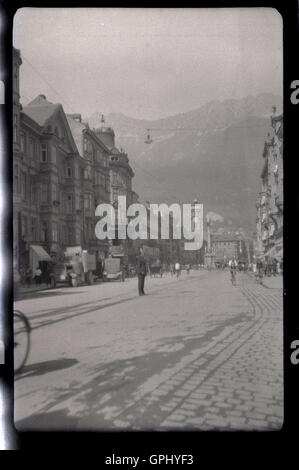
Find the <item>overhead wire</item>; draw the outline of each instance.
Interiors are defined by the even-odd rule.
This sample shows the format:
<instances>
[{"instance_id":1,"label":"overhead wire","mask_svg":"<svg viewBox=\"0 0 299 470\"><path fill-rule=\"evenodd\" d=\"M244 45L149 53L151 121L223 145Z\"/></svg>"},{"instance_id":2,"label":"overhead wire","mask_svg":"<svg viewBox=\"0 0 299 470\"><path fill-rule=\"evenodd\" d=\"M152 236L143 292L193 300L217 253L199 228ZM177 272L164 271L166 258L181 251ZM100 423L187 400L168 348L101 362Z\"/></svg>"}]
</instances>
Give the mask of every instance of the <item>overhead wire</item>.
<instances>
[{"instance_id":1,"label":"overhead wire","mask_svg":"<svg viewBox=\"0 0 299 470\"><path fill-rule=\"evenodd\" d=\"M76 112L74 108L65 98L65 97L60 94L46 78L36 69L26 57L22 54L22 59L24 59L36 73L52 90L52 91L68 105L71 111Z\"/></svg>"}]
</instances>

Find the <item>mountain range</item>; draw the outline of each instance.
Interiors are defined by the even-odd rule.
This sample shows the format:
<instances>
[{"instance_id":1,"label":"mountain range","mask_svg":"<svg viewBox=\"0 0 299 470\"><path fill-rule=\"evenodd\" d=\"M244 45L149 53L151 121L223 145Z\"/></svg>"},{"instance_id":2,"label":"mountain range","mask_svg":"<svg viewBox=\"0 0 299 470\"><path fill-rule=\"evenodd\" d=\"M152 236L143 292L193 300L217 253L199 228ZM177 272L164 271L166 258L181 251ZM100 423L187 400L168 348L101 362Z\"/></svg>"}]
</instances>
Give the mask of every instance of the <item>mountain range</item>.
<instances>
[{"instance_id":1,"label":"mountain range","mask_svg":"<svg viewBox=\"0 0 299 470\"><path fill-rule=\"evenodd\" d=\"M106 124L115 129L116 145L126 151L135 174L133 181L133 188L140 195L140 200L159 203L192 202L195 198L204 205L204 214L210 213L215 226L233 230L242 229L250 236L255 229L256 208L255 201L261 186L260 176L263 165L263 146L270 128L270 116L275 105L279 114L282 109L282 98L268 93L236 100L212 101L197 109L158 120L139 120L120 113L112 113L105 116ZM85 119L92 128L100 127L102 114L98 112ZM146 145L148 132L152 142Z\"/></svg>"}]
</instances>

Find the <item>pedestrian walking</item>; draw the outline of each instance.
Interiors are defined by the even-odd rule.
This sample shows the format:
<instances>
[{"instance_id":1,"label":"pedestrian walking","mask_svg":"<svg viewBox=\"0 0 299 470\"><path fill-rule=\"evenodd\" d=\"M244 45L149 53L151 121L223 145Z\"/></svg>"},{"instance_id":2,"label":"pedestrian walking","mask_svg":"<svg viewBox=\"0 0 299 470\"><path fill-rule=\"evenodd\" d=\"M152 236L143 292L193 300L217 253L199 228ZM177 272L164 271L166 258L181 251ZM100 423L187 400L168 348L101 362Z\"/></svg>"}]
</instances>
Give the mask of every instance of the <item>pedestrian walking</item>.
<instances>
[{"instance_id":1,"label":"pedestrian walking","mask_svg":"<svg viewBox=\"0 0 299 470\"><path fill-rule=\"evenodd\" d=\"M280 274L280 263L277 259L276 266L276 270L277 274Z\"/></svg>"},{"instance_id":2,"label":"pedestrian walking","mask_svg":"<svg viewBox=\"0 0 299 470\"><path fill-rule=\"evenodd\" d=\"M145 275L146 277L147 272L146 259L145 261L143 250L144 249L140 248L139 255L137 258L136 270L138 277L138 290L139 296L144 295L146 295L144 291Z\"/></svg>"},{"instance_id":3,"label":"pedestrian walking","mask_svg":"<svg viewBox=\"0 0 299 470\"><path fill-rule=\"evenodd\" d=\"M24 266L21 266L19 270L20 279L20 283L22 286L26 285L26 274L27 272Z\"/></svg>"},{"instance_id":4,"label":"pedestrian walking","mask_svg":"<svg viewBox=\"0 0 299 470\"><path fill-rule=\"evenodd\" d=\"M46 267L43 274L44 274L44 281L49 287L51 284L51 278L50 274L51 272L51 268L48 266L46 266Z\"/></svg>"},{"instance_id":5,"label":"pedestrian walking","mask_svg":"<svg viewBox=\"0 0 299 470\"><path fill-rule=\"evenodd\" d=\"M35 279L36 285L37 285L41 284L42 272L39 266L36 269L34 275L35 273Z\"/></svg>"},{"instance_id":6,"label":"pedestrian walking","mask_svg":"<svg viewBox=\"0 0 299 470\"><path fill-rule=\"evenodd\" d=\"M32 272L31 268L28 268L26 271L25 279L26 283L26 286L29 287L31 286L32 276Z\"/></svg>"},{"instance_id":7,"label":"pedestrian walking","mask_svg":"<svg viewBox=\"0 0 299 470\"><path fill-rule=\"evenodd\" d=\"M238 264L235 258L234 258L229 261L230 272L231 274L231 279L232 285L236 285L236 276Z\"/></svg>"},{"instance_id":8,"label":"pedestrian walking","mask_svg":"<svg viewBox=\"0 0 299 470\"><path fill-rule=\"evenodd\" d=\"M277 273L277 261L275 257L272 262L272 272L275 277Z\"/></svg>"},{"instance_id":9,"label":"pedestrian walking","mask_svg":"<svg viewBox=\"0 0 299 470\"><path fill-rule=\"evenodd\" d=\"M181 273L181 267L179 262L176 262L175 265L175 271L177 279L178 279Z\"/></svg>"},{"instance_id":10,"label":"pedestrian walking","mask_svg":"<svg viewBox=\"0 0 299 470\"><path fill-rule=\"evenodd\" d=\"M256 274L256 279L259 284L262 284L263 282L263 276L265 272L265 267L262 260L260 259L258 259L256 266L257 273Z\"/></svg>"}]
</instances>

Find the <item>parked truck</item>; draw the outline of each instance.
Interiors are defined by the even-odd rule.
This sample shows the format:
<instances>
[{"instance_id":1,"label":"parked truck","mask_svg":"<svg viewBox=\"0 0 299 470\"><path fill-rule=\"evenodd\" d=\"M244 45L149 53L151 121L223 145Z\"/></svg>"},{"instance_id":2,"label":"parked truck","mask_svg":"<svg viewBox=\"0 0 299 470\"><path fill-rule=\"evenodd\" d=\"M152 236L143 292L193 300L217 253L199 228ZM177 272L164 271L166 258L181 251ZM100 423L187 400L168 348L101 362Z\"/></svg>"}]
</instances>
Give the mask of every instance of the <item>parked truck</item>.
<instances>
[{"instance_id":1,"label":"parked truck","mask_svg":"<svg viewBox=\"0 0 299 470\"><path fill-rule=\"evenodd\" d=\"M64 254L64 258L61 262L53 264L50 275L51 286L54 287L59 284L66 284L75 287L81 284L87 283L88 284L92 284L94 277L94 272L96 269L96 258L95 253L90 253L86 250L83 250L81 246L77 246L75 247L67 247Z\"/></svg>"}]
</instances>

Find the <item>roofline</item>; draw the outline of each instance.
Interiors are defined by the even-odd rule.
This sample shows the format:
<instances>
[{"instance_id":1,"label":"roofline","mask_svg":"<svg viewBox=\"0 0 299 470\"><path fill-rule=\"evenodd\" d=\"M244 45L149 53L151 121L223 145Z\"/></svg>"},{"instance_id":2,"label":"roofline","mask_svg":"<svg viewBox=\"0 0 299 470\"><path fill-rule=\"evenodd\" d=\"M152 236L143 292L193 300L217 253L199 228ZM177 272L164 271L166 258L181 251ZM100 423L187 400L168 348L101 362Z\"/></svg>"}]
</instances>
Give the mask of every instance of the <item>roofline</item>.
<instances>
[{"instance_id":1,"label":"roofline","mask_svg":"<svg viewBox=\"0 0 299 470\"><path fill-rule=\"evenodd\" d=\"M55 105L57 107L56 108L53 113L48 119L46 122L46 123L56 114L61 113L62 118L64 122L66 131L69 138L73 147L76 151L75 153L76 153L80 154L78 150L77 146L73 137L73 135L67 119L66 113L64 111L62 104L59 103Z\"/></svg>"},{"instance_id":2,"label":"roofline","mask_svg":"<svg viewBox=\"0 0 299 470\"><path fill-rule=\"evenodd\" d=\"M41 135L42 135L42 127L25 112L23 111L25 110L21 110L20 114L21 120L20 124L24 124L30 127L35 131Z\"/></svg>"},{"instance_id":3,"label":"roofline","mask_svg":"<svg viewBox=\"0 0 299 470\"><path fill-rule=\"evenodd\" d=\"M101 141L93 130L88 127L87 129L87 127L82 131L88 133L102 148L104 150L110 155L111 153L110 149Z\"/></svg>"},{"instance_id":4,"label":"roofline","mask_svg":"<svg viewBox=\"0 0 299 470\"><path fill-rule=\"evenodd\" d=\"M123 168L127 171L128 171L131 177L134 177L135 175L135 174L129 163L125 162L121 162L120 160L116 161L111 161L110 159L109 164L109 168L112 167L119 167Z\"/></svg>"}]
</instances>

